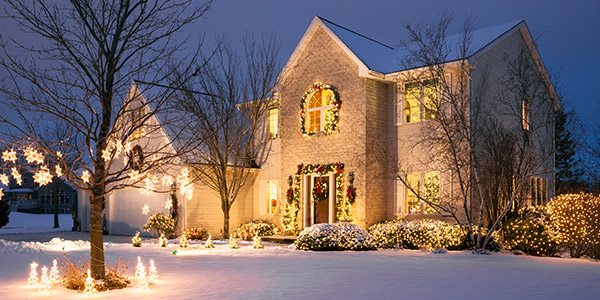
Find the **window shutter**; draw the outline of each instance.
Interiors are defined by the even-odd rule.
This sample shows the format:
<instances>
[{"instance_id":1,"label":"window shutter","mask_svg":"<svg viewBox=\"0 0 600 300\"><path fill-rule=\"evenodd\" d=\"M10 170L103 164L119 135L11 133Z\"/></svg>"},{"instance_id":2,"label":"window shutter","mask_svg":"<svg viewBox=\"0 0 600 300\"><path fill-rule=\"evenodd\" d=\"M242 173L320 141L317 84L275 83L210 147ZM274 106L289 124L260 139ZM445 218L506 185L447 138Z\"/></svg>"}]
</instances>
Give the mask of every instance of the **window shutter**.
<instances>
[{"instance_id":1,"label":"window shutter","mask_svg":"<svg viewBox=\"0 0 600 300\"><path fill-rule=\"evenodd\" d=\"M267 200L267 182L266 180L262 180L260 181L259 192L259 214L264 214L268 213Z\"/></svg>"},{"instance_id":2,"label":"window shutter","mask_svg":"<svg viewBox=\"0 0 600 300\"><path fill-rule=\"evenodd\" d=\"M396 96L395 107L396 121L396 125L399 125L403 123L403 119L404 95L404 84L400 82L397 86Z\"/></svg>"}]
</instances>

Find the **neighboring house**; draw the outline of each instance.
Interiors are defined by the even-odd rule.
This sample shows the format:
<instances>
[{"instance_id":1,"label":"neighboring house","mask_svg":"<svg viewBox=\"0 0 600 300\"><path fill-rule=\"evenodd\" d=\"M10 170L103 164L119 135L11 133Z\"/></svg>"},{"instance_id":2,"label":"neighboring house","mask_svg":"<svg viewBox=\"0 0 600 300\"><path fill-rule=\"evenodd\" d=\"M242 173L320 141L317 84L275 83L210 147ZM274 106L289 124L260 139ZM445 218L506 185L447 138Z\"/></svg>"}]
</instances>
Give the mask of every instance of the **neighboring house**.
<instances>
[{"instance_id":1,"label":"neighboring house","mask_svg":"<svg viewBox=\"0 0 600 300\"><path fill-rule=\"evenodd\" d=\"M18 185L12 178L8 188L4 190L5 199L8 199L12 211L39 213L54 213L53 194L54 196L54 186L52 182L43 186L39 186L33 179L33 175L27 172L22 174L22 184ZM70 213L77 210L77 190L71 185L60 178L57 194L59 202L59 213Z\"/></svg>"},{"instance_id":2,"label":"neighboring house","mask_svg":"<svg viewBox=\"0 0 600 300\"><path fill-rule=\"evenodd\" d=\"M315 17L289 59L280 77L283 86L267 116L265 134L269 141L256 159L259 167L247 188L239 194L230 214L230 229L254 219L262 219L281 225L286 209L286 191L291 185L299 205L297 219L300 229L316 223L350 220L364 227L382 220L436 216L394 177L382 176L381 164L370 156L373 147L386 147L384 152L410 170L405 179L423 193L434 191L441 196L458 188L451 174L427 163L428 151L418 147L410 147L423 126L439 113L428 106L426 97L438 80L434 77L419 84L403 81L404 75L416 70L404 70L398 62L405 53L404 49L390 47L319 17ZM471 68L471 91L474 95L485 68L491 77L490 90L497 90L497 79L505 73L504 57L515 56L518 48L525 48L535 63L546 96L553 101L546 105L537 105L535 109L551 114L560 105L525 22L521 21L473 31L473 52L466 61ZM167 195L142 196L134 189L126 189L108 196L106 213L110 233L132 234L141 229L148 215L142 214L142 205L149 204L151 213L168 211L163 204ZM203 184L196 183L192 200L186 201L179 195L180 229L198 226L206 227L214 236L222 228L223 216L218 195ZM542 159L537 172L527 190L528 204L543 204L554 195L554 156ZM524 132L530 131L529 124L535 123L530 103L519 104L518 120L502 118L500 113L491 111L498 104L487 101L484 106L488 114L512 126L522 127ZM553 153L554 124L545 124L539 129L546 138L538 142L545 152ZM163 132L155 136L137 136L139 143L169 143L170 137ZM464 72L455 58L448 58L448 77ZM356 189L356 199L352 204L345 195L350 184ZM317 187L324 187L327 192L315 194ZM322 199L315 204L314 197ZM153 125L159 121L152 118Z\"/></svg>"}]
</instances>

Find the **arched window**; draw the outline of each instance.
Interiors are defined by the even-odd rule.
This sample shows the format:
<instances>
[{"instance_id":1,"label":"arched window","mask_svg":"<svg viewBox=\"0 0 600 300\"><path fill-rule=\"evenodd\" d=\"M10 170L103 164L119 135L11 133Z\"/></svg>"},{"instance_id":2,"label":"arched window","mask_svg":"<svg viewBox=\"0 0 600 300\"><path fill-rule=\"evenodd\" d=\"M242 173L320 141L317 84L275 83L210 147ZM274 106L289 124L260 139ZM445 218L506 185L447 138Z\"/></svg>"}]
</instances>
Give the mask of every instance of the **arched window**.
<instances>
[{"instance_id":1,"label":"arched window","mask_svg":"<svg viewBox=\"0 0 600 300\"><path fill-rule=\"evenodd\" d=\"M331 134L337 130L338 117L339 110L341 106L341 102L338 98L336 91L330 86L325 84L317 83L305 94L300 104L301 125L302 131L304 135L312 135L318 132L322 132L325 134Z\"/></svg>"}]
</instances>

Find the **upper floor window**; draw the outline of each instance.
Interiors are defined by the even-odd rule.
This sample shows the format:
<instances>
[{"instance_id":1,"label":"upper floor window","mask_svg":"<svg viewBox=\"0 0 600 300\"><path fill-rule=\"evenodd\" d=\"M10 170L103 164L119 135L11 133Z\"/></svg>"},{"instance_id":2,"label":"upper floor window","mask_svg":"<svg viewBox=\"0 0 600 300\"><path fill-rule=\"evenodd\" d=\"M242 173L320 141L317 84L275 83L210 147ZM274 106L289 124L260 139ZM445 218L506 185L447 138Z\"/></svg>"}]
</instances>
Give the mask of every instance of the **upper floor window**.
<instances>
[{"instance_id":1,"label":"upper floor window","mask_svg":"<svg viewBox=\"0 0 600 300\"><path fill-rule=\"evenodd\" d=\"M440 203L440 189L439 191L440 173L436 171L432 171L432 172L407 174L406 179L406 183L412 188L405 187L405 214L433 214L437 211L427 203L419 199L419 196L431 203L438 204Z\"/></svg>"},{"instance_id":2,"label":"upper floor window","mask_svg":"<svg viewBox=\"0 0 600 300\"><path fill-rule=\"evenodd\" d=\"M438 83L438 79L429 79L421 83L419 82L413 82L405 84L404 93L404 114L406 123L412 123L436 119L439 117L438 107L439 109Z\"/></svg>"},{"instance_id":3,"label":"upper floor window","mask_svg":"<svg viewBox=\"0 0 600 300\"><path fill-rule=\"evenodd\" d=\"M337 130L339 115L339 110L341 106L341 102L338 98L337 92L329 85L318 83L317 83L308 91L307 91L301 101L300 108L300 114L301 128L304 135L313 135L318 132L322 132L325 134L331 134Z\"/></svg>"},{"instance_id":4,"label":"upper floor window","mask_svg":"<svg viewBox=\"0 0 600 300\"><path fill-rule=\"evenodd\" d=\"M278 138L279 134L279 110L278 108L274 108L269 110L268 123L268 133L269 139L274 139Z\"/></svg>"},{"instance_id":5,"label":"upper floor window","mask_svg":"<svg viewBox=\"0 0 600 300\"><path fill-rule=\"evenodd\" d=\"M529 103L528 101L522 100L522 128L525 130L530 130L530 114Z\"/></svg>"},{"instance_id":6,"label":"upper floor window","mask_svg":"<svg viewBox=\"0 0 600 300\"><path fill-rule=\"evenodd\" d=\"M134 139L143 137L146 133L144 124L142 124L145 116L143 107L139 107L131 111L131 124L132 128L134 128L131 138Z\"/></svg>"}]
</instances>

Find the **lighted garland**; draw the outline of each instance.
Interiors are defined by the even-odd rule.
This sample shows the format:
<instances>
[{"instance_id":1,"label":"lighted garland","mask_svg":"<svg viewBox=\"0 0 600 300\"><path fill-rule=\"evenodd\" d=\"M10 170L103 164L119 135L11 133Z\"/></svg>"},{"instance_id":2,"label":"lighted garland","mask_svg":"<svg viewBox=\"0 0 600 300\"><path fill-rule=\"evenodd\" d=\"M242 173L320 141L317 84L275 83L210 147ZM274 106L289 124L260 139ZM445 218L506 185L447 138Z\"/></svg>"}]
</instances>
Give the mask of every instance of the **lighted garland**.
<instances>
[{"instance_id":1,"label":"lighted garland","mask_svg":"<svg viewBox=\"0 0 600 300\"><path fill-rule=\"evenodd\" d=\"M301 181L301 175L313 174L322 175L326 175L334 171L336 175L336 206L337 204L336 216L337 222L352 222L351 204L344 196L343 186L344 180L343 174L344 164L337 162L339 163L323 164L325 165L315 164L299 164L295 175L294 173L292 187L286 192L286 204L284 213L281 220L284 230L290 230L294 235L299 227L297 219L299 210L300 189Z\"/></svg>"},{"instance_id":2,"label":"lighted garland","mask_svg":"<svg viewBox=\"0 0 600 300\"><path fill-rule=\"evenodd\" d=\"M306 126L307 102L316 92L321 92L324 90L330 90L332 96L328 100L328 105L332 105L332 108L325 110L323 129L323 133L327 135L336 132L339 120L339 111L342 102L339 98L338 92L332 87L330 85L317 82L305 93L300 103L300 121L302 133L306 136L314 135L317 132L311 132L307 131Z\"/></svg>"}]
</instances>

